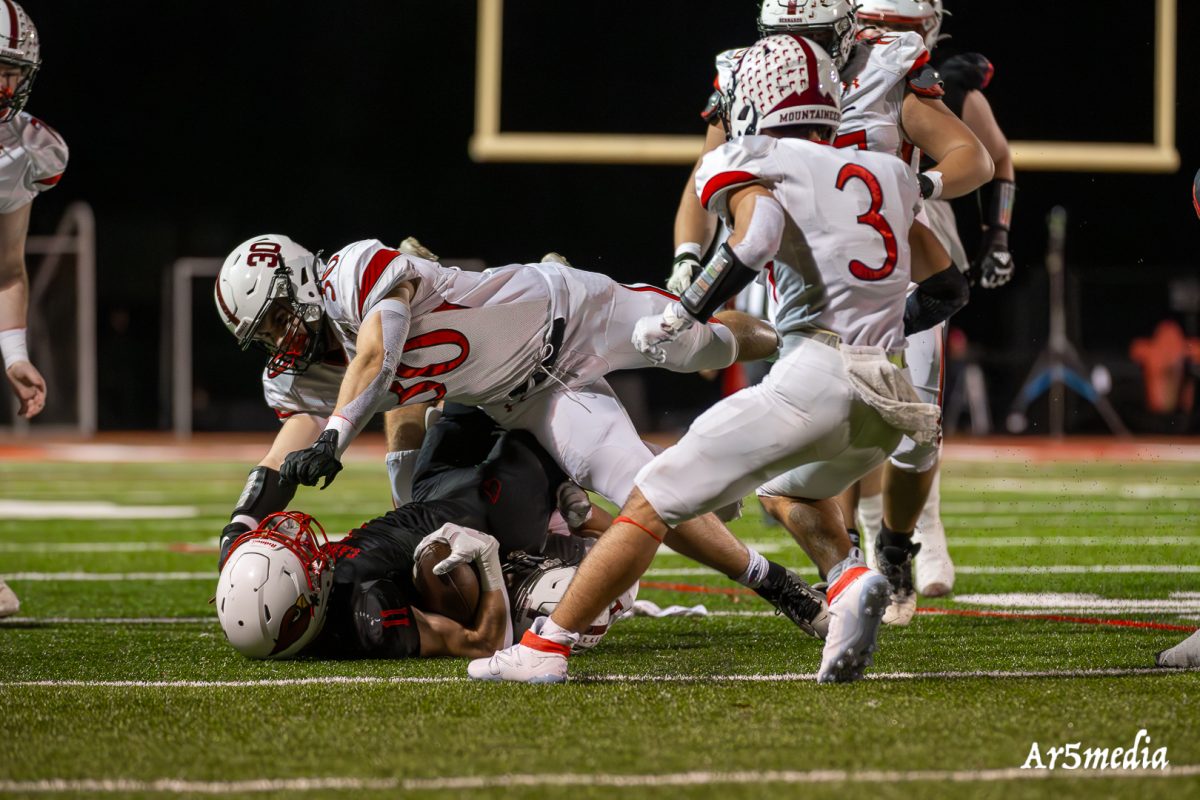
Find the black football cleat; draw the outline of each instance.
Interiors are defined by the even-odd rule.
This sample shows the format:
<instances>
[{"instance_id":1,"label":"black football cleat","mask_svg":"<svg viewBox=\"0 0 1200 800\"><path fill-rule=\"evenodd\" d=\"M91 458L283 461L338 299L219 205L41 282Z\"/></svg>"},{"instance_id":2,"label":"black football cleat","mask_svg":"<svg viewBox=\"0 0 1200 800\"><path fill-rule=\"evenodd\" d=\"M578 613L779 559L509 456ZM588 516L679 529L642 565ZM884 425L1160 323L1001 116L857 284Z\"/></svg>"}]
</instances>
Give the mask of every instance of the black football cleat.
<instances>
[{"instance_id":1,"label":"black football cleat","mask_svg":"<svg viewBox=\"0 0 1200 800\"><path fill-rule=\"evenodd\" d=\"M825 639L829 629L828 607L824 593L816 590L793 572L785 569L775 581L765 582L754 591L774 606L777 614L783 614L805 633L821 640Z\"/></svg>"}]
</instances>

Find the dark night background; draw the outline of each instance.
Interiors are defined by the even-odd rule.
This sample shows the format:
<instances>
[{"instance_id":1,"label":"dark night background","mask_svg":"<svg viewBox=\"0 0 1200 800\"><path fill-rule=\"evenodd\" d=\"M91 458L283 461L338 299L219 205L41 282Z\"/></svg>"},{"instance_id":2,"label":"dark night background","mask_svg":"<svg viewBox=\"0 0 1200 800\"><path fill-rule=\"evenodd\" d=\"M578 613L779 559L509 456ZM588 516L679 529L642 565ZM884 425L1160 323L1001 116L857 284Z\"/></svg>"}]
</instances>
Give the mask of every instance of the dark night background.
<instances>
[{"instance_id":1,"label":"dark night background","mask_svg":"<svg viewBox=\"0 0 1200 800\"><path fill-rule=\"evenodd\" d=\"M70 200L86 199L97 215L101 428L156 428L170 425L160 349L163 273L179 256L222 256L248 236L267 231L288 233L311 249L334 250L355 239L418 237L438 253L501 264L535 259L551 248L622 281L663 281L671 264L671 219L688 167L476 164L466 154L473 121L477 3L467 0L306 2L267 0L197 4L28 0L24 4L42 33L44 65L28 109L57 128L71 145L71 163L63 182L34 205L33 231L47 233ZM1045 340L1045 215L1055 203L1068 208L1073 336L1090 360L1107 362L1116 380L1115 397L1135 428L1180 433L1189 421L1141 415L1140 373L1128 359L1129 343L1168 316L1194 327L1195 319L1170 309L1168 281L1197 274L1194 251L1200 229L1189 200L1192 176L1200 162L1200 132L1190 79L1200 71L1194 48L1180 36L1177 138L1184 165L1177 175L1020 173L1013 246L1020 270L1014 283L999 292L978 292L956 322L981 349L998 422ZM700 133L697 115L709 93L714 53L755 39L753 0L566 3L559 0L508 0L505 17L503 130ZM1108 0L1082 14L1075 4L950 0L943 56L958 50L981 50L998 66L989 97L1010 139L1151 141L1154 2ZM261 359L239 352L212 310L209 285L197 283L197 428L273 426L257 385ZM714 390L697 378L654 375L647 378L652 412L662 414L675 391L697 404ZM1198 3L1180 3L1180 32L1200 23ZM1070 424L1077 430L1098 430L1090 409L1077 408ZM959 208L965 234L976 219L972 199Z\"/></svg>"}]
</instances>

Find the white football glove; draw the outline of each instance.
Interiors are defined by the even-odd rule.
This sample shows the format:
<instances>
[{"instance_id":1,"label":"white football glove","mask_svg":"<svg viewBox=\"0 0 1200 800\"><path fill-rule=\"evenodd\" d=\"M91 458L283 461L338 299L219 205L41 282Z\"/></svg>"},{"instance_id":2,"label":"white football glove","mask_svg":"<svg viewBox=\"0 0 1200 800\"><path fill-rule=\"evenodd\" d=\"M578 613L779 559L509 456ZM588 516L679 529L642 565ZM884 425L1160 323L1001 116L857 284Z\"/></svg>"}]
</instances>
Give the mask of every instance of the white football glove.
<instances>
[{"instance_id":1,"label":"white football glove","mask_svg":"<svg viewBox=\"0 0 1200 800\"><path fill-rule=\"evenodd\" d=\"M435 262L439 261L439 257L423 245L414 237L407 237L402 241L398 247L399 252L418 257Z\"/></svg>"},{"instance_id":2,"label":"white football glove","mask_svg":"<svg viewBox=\"0 0 1200 800\"><path fill-rule=\"evenodd\" d=\"M668 305L658 317L644 317L637 321L631 338L636 349L656 364L662 364L667 358L661 347L674 341L684 332L691 328L694 322L677 301Z\"/></svg>"},{"instance_id":3,"label":"white football glove","mask_svg":"<svg viewBox=\"0 0 1200 800\"><path fill-rule=\"evenodd\" d=\"M499 555L499 543L495 538L485 533L451 523L446 523L442 527L423 538L414 551L414 569L425 549L436 542L444 542L451 547L451 554L434 566L432 571L436 575L445 575L459 565L474 563L479 571L481 588L486 592L504 588Z\"/></svg>"},{"instance_id":4,"label":"white football glove","mask_svg":"<svg viewBox=\"0 0 1200 800\"><path fill-rule=\"evenodd\" d=\"M695 274L699 272L701 266L698 255L687 253L682 253L675 259L671 275L666 284L667 290L676 295L682 295L692 283Z\"/></svg>"}]
</instances>

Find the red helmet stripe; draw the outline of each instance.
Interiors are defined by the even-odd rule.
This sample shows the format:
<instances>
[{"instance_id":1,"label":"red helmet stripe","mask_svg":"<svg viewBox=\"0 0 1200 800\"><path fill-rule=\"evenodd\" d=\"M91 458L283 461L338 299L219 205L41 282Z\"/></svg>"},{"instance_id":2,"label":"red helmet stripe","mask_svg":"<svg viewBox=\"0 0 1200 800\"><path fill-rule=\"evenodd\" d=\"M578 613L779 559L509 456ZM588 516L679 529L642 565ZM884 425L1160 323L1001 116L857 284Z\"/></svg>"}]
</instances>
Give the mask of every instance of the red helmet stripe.
<instances>
[{"instance_id":1,"label":"red helmet stripe","mask_svg":"<svg viewBox=\"0 0 1200 800\"><path fill-rule=\"evenodd\" d=\"M230 323L236 326L240 321L228 307L220 291L219 278L215 286L215 293L218 304L220 308Z\"/></svg>"},{"instance_id":2,"label":"red helmet stripe","mask_svg":"<svg viewBox=\"0 0 1200 800\"><path fill-rule=\"evenodd\" d=\"M16 49L18 41L18 19L16 10L11 0L4 0L8 15L9 23L9 47Z\"/></svg>"}]
</instances>

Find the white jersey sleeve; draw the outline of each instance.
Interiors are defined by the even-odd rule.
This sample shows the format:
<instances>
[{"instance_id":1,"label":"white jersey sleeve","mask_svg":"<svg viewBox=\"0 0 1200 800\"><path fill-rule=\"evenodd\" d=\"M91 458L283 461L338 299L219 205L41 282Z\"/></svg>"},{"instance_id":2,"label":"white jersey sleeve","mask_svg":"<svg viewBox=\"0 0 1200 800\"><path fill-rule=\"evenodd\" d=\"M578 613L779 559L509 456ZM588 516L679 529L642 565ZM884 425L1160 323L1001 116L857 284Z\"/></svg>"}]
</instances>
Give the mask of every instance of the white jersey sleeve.
<instances>
[{"instance_id":1,"label":"white jersey sleeve","mask_svg":"<svg viewBox=\"0 0 1200 800\"><path fill-rule=\"evenodd\" d=\"M904 134L902 124L902 109L909 78L929 63L930 56L921 37L915 32L884 34L860 40L849 63L843 72L842 119L835 144L838 148L853 148L896 155L911 165L915 165L914 148Z\"/></svg>"},{"instance_id":2,"label":"white jersey sleeve","mask_svg":"<svg viewBox=\"0 0 1200 800\"><path fill-rule=\"evenodd\" d=\"M718 215L724 220L728 220L728 201L734 192L749 185L758 184L770 189L779 178L779 172L772 156L776 140L763 136L748 136L726 143L704 155L696 174L695 188L704 209Z\"/></svg>"},{"instance_id":3,"label":"white jersey sleeve","mask_svg":"<svg viewBox=\"0 0 1200 800\"><path fill-rule=\"evenodd\" d=\"M69 153L68 147L60 135L49 126L28 114L21 113L7 124L0 126L0 214L11 213L32 202L38 194L55 186L66 169Z\"/></svg>"},{"instance_id":4,"label":"white jersey sleeve","mask_svg":"<svg viewBox=\"0 0 1200 800\"><path fill-rule=\"evenodd\" d=\"M330 320L352 338L373 306L388 295L399 283L419 277L416 264L421 263L433 267L434 263L385 247L379 240L367 240L353 243L334 254L327 263L321 282L325 308Z\"/></svg>"}]
</instances>

